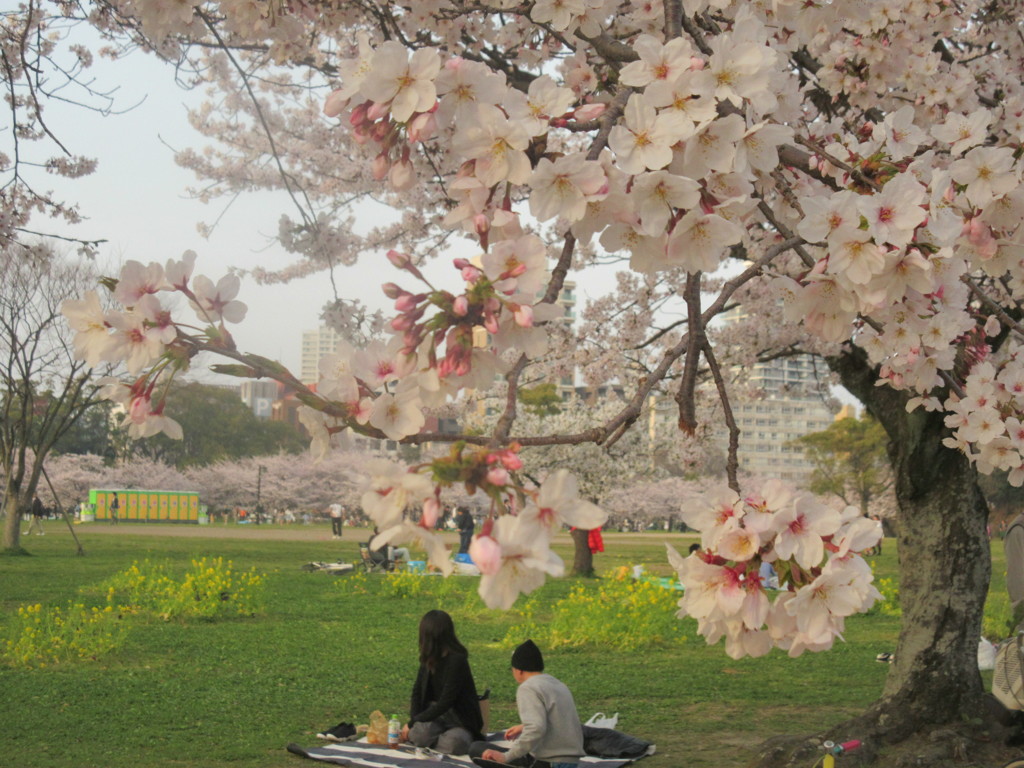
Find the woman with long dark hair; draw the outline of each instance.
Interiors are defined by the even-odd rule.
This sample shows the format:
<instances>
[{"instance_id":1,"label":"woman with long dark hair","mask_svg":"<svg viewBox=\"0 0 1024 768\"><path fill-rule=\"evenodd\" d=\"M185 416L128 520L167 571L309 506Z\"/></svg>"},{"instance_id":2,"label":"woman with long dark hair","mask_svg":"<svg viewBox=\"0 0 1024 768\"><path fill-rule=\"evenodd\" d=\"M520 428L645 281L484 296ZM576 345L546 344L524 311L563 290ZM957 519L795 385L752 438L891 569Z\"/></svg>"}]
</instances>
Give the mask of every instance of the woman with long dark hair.
<instances>
[{"instance_id":1,"label":"woman with long dark hair","mask_svg":"<svg viewBox=\"0 0 1024 768\"><path fill-rule=\"evenodd\" d=\"M411 695L409 720L402 732L402 740L410 742L419 747L433 747L446 754L466 754L470 743L482 739L483 722L477 692L468 660L468 652L456 636L453 622L449 614L441 610L431 610L424 615L419 626L419 670Z\"/></svg>"}]
</instances>

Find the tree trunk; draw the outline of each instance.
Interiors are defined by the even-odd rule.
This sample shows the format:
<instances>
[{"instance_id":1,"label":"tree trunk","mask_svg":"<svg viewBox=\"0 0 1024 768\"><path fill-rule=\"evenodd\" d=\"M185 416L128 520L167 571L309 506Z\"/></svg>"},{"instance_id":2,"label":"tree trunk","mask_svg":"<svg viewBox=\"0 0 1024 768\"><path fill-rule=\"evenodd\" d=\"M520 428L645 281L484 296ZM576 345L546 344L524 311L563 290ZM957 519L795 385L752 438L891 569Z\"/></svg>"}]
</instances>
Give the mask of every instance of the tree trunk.
<instances>
[{"instance_id":1,"label":"tree trunk","mask_svg":"<svg viewBox=\"0 0 1024 768\"><path fill-rule=\"evenodd\" d=\"M900 601L903 617L894 661L880 700L864 715L885 732L885 741L899 741L923 726L960 721L964 715L976 718L984 691L976 659L983 609L990 579L991 563L986 528L988 508L978 486L976 470L961 452L944 447L941 440L949 434L941 413L906 412L907 393L876 385L877 371L858 347L846 347L841 355L828 361L847 388L887 430L899 512L895 527L899 542Z\"/></svg>"},{"instance_id":2,"label":"tree trunk","mask_svg":"<svg viewBox=\"0 0 1024 768\"><path fill-rule=\"evenodd\" d=\"M4 501L4 513L3 540L2 545L4 550L10 552L20 550L20 528L22 523L20 497L16 489L8 488Z\"/></svg>"},{"instance_id":3,"label":"tree trunk","mask_svg":"<svg viewBox=\"0 0 1024 768\"><path fill-rule=\"evenodd\" d=\"M572 573L574 576L587 577L593 577L595 573L593 565L593 559L588 540L589 530L574 529L570 532L574 543L574 560Z\"/></svg>"},{"instance_id":4,"label":"tree trunk","mask_svg":"<svg viewBox=\"0 0 1024 768\"><path fill-rule=\"evenodd\" d=\"M949 434L941 414L905 410L909 394L876 385L877 372L861 349L847 345L839 356L827 360L844 385L886 429L899 509L895 527L898 543L902 623L895 654L881 697L862 715L823 734L820 738L863 739L867 745L861 759L871 761L879 748L895 752L886 756L886 764L944 766L955 763L954 755L970 742L974 749L1002 749L997 742L980 747L989 724L977 725L986 712L983 686L977 663L977 649L991 566L986 527L988 509L977 483L977 472L961 452L944 447L941 440ZM816 745L805 738L786 737L763 744L752 766L801 766L813 762ZM913 764L893 759L901 742L915 753Z\"/></svg>"}]
</instances>

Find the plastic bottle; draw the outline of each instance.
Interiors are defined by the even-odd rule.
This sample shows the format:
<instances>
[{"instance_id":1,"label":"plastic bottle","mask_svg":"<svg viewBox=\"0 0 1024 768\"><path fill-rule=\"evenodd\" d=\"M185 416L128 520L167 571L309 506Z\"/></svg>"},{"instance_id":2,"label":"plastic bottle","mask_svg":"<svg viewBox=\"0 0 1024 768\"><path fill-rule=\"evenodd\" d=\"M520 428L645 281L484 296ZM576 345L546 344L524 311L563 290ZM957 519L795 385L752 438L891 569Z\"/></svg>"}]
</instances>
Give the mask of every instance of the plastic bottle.
<instances>
[{"instance_id":1,"label":"plastic bottle","mask_svg":"<svg viewBox=\"0 0 1024 768\"><path fill-rule=\"evenodd\" d=\"M394 749L397 749L399 744L401 729L401 722L397 714L392 714L388 724L388 746Z\"/></svg>"}]
</instances>

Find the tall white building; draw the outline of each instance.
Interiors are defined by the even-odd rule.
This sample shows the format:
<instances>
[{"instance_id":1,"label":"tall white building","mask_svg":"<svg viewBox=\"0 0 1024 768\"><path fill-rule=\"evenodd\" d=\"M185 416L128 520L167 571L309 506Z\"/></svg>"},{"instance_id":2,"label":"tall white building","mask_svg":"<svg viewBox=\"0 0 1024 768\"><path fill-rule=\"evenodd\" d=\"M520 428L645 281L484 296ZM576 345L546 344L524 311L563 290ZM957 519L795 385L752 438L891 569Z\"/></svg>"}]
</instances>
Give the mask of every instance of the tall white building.
<instances>
[{"instance_id":1,"label":"tall white building","mask_svg":"<svg viewBox=\"0 0 1024 768\"><path fill-rule=\"evenodd\" d=\"M321 325L318 329L303 331L302 336L300 379L306 385L316 384L319 379L319 370L318 365L321 358L335 352L342 338L334 329Z\"/></svg>"},{"instance_id":2,"label":"tall white building","mask_svg":"<svg viewBox=\"0 0 1024 768\"><path fill-rule=\"evenodd\" d=\"M826 429L833 423L835 416L828 398L822 391L827 391L825 363L809 355L795 355L756 364L745 373L745 382L752 396L730 400L733 416L740 431L738 458L742 470L765 477L785 479L799 485L807 481L814 468L804 457L802 449L791 444L799 437ZM716 438L724 451L728 445L728 430L721 415L715 429ZM723 318L725 322L737 322L745 317L741 308L728 314Z\"/></svg>"}]
</instances>

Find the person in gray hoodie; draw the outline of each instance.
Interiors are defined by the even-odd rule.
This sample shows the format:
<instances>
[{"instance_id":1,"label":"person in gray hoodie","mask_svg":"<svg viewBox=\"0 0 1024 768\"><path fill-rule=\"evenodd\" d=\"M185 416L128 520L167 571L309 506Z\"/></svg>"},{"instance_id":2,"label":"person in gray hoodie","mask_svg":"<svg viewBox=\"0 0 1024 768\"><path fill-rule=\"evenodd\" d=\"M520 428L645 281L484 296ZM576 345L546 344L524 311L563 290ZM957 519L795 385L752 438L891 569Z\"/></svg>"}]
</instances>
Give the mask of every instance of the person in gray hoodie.
<instances>
[{"instance_id":1,"label":"person in gray hoodie","mask_svg":"<svg viewBox=\"0 0 1024 768\"><path fill-rule=\"evenodd\" d=\"M544 673L544 664L541 651L532 640L527 639L514 650L511 661L512 673L518 686L516 700L521 723L506 730L504 737L513 745L506 751L489 744L481 744L479 748L470 750L470 755L479 754L482 760L517 766L521 765L533 768L575 768L584 753L582 728L573 697L567 686L553 676Z\"/></svg>"}]
</instances>

